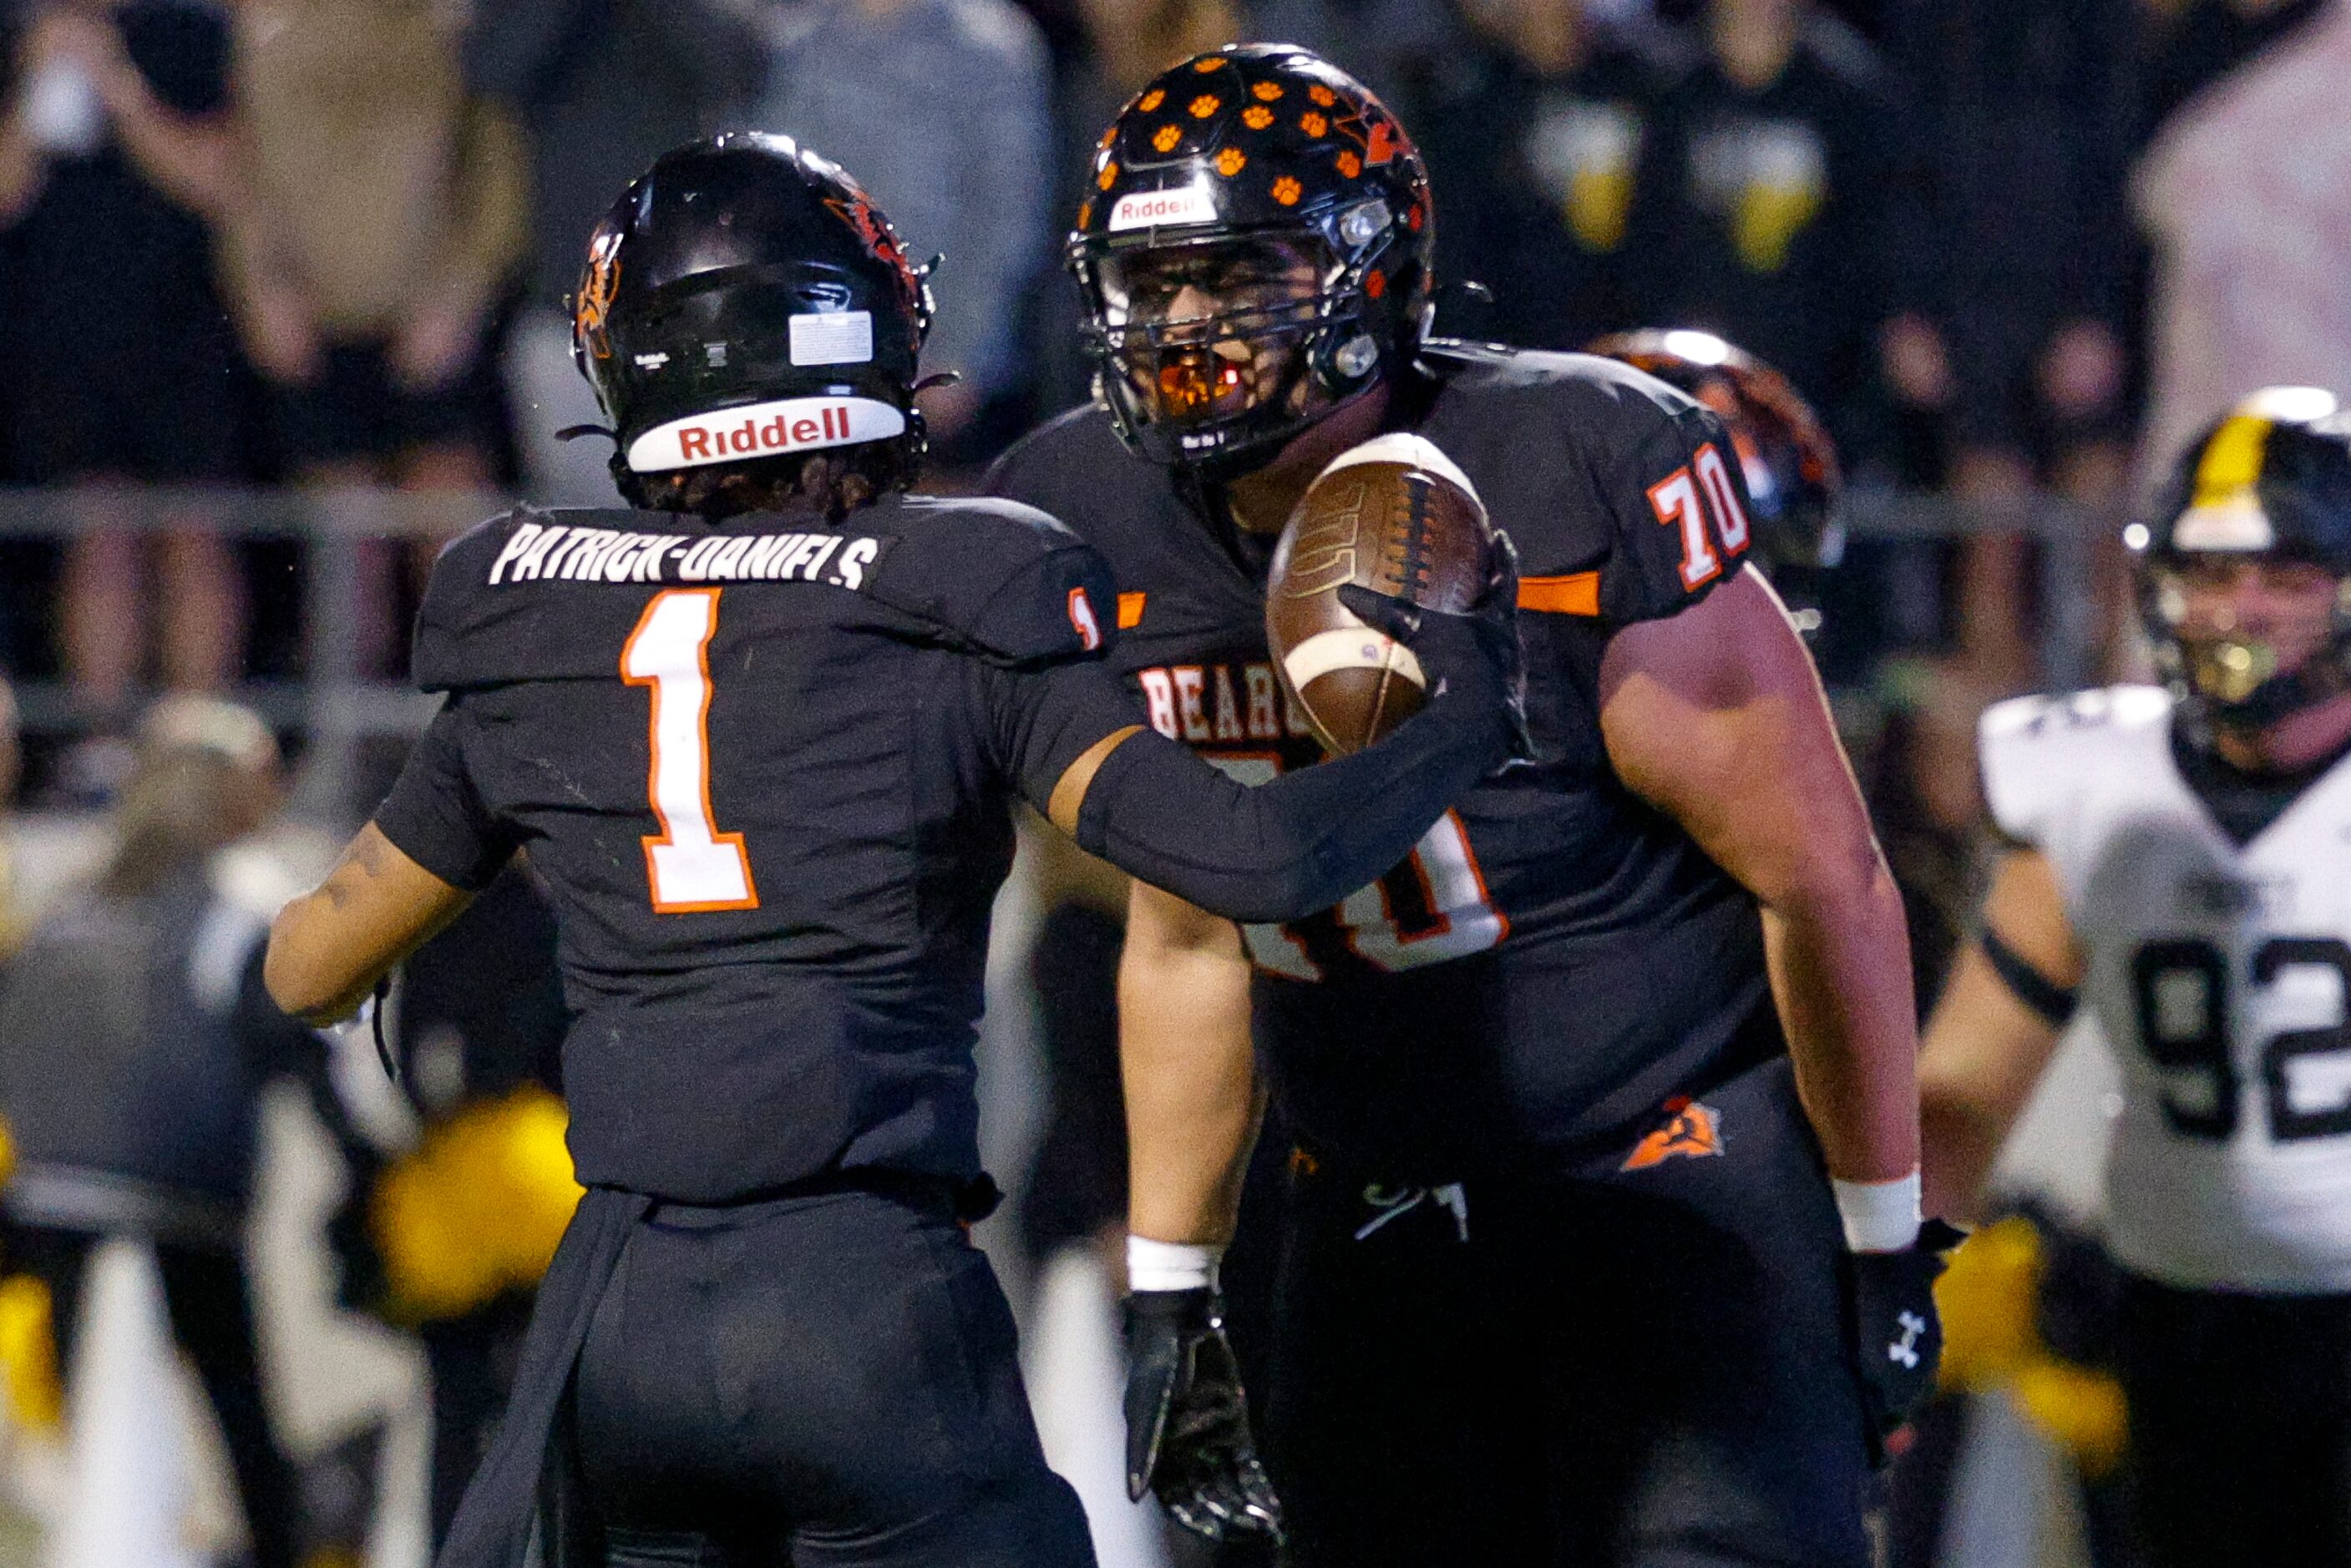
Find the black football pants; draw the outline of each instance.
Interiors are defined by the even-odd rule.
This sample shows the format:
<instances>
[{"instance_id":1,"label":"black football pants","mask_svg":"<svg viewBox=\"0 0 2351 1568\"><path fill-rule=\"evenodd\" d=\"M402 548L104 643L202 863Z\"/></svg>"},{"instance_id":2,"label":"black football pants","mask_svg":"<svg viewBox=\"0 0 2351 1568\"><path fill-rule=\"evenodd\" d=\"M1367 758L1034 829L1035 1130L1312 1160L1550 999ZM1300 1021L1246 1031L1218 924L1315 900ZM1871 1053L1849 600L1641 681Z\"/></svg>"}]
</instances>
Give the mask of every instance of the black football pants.
<instances>
[{"instance_id":1,"label":"black football pants","mask_svg":"<svg viewBox=\"0 0 2351 1568\"><path fill-rule=\"evenodd\" d=\"M944 1189L935 1200L855 1189L723 1207L658 1205L632 1231L592 1319L575 1375L572 1433L586 1498L600 1521L606 1568L1092 1568L1089 1532L1075 1493L1045 1466L1018 1367L1013 1321L987 1263L965 1235Z\"/></svg>"},{"instance_id":2,"label":"black football pants","mask_svg":"<svg viewBox=\"0 0 2351 1568\"><path fill-rule=\"evenodd\" d=\"M2131 1426L2130 1488L2147 1560L2158 1568L2339 1568L2351 1563L2351 1296L2296 1297L2177 1290L2133 1275L2126 1285L2117 1349Z\"/></svg>"},{"instance_id":3,"label":"black football pants","mask_svg":"<svg viewBox=\"0 0 2351 1568\"><path fill-rule=\"evenodd\" d=\"M1713 1119L1712 1137L1659 1136L1646 1163L1624 1170L1633 1142L1565 1179L1429 1189L1395 1186L1327 1158L1294 1161L1272 1377L1263 1421L1268 1459L1290 1523L1296 1568L1867 1568L1864 1508L1871 1485L1856 1374L1848 1346L1842 1230L1785 1062L1777 1060L1699 1097Z\"/></svg>"}]
</instances>

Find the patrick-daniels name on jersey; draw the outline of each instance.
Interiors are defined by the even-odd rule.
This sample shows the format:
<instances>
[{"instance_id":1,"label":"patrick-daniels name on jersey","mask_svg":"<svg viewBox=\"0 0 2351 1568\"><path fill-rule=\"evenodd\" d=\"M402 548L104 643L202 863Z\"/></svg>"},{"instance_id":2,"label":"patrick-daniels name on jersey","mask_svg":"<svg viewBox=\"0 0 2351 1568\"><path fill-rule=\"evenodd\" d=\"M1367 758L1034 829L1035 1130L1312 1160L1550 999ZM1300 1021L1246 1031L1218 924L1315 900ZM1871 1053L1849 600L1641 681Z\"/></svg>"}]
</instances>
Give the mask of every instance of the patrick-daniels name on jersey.
<instances>
[{"instance_id":1,"label":"patrick-daniels name on jersey","mask_svg":"<svg viewBox=\"0 0 2351 1568\"><path fill-rule=\"evenodd\" d=\"M895 542L895 538L818 533L678 535L567 524L523 523L516 527L488 569L487 582L491 587L537 581L672 584L789 581L819 583L859 591Z\"/></svg>"}]
</instances>

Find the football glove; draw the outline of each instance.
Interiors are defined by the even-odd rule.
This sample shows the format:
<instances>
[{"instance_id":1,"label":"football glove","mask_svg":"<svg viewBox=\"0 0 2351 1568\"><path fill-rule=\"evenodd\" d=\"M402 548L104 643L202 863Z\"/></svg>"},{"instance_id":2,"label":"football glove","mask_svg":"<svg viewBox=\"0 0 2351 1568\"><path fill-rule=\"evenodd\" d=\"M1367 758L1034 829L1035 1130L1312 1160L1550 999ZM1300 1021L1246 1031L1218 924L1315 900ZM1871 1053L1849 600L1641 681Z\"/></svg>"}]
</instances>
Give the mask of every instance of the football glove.
<instances>
[{"instance_id":1,"label":"football glove","mask_svg":"<svg viewBox=\"0 0 2351 1568\"><path fill-rule=\"evenodd\" d=\"M1939 1220L1928 1220L1910 1247L1896 1252L1848 1252L1853 1343L1861 1382L1873 1464L1882 1468L1890 1459L1889 1442L1935 1391L1943 1334L1933 1294L1933 1285L1946 1266L1946 1256L1963 1238L1959 1231Z\"/></svg>"},{"instance_id":2,"label":"football glove","mask_svg":"<svg viewBox=\"0 0 2351 1568\"><path fill-rule=\"evenodd\" d=\"M1254 1447L1234 1354L1223 1330L1220 1302L1212 1288L1135 1292L1127 1298L1125 1320L1130 1367L1125 1395L1128 1495L1137 1501L1149 1490L1179 1524L1212 1542L1283 1539L1280 1507Z\"/></svg>"},{"instance_id":3,"label":"football glove","mask_svg":"<svg viewBox=\"0 0 2351 1568\"><path fill-rule=\"evenodd\" d=\"M1499 689L1512 736L1512 763L1541 761L1525 712L1526 676L1517 614L1519 587L1516 548L1507 534L1495 531L1486 587L1474 608L1459 614L1425 608L1407 600L1347 583L1337 589L1338 600L1352 614L1411 649L1439 684L1464 680L1481 693L1489 680Z\"/></svg>"}]
</instances>

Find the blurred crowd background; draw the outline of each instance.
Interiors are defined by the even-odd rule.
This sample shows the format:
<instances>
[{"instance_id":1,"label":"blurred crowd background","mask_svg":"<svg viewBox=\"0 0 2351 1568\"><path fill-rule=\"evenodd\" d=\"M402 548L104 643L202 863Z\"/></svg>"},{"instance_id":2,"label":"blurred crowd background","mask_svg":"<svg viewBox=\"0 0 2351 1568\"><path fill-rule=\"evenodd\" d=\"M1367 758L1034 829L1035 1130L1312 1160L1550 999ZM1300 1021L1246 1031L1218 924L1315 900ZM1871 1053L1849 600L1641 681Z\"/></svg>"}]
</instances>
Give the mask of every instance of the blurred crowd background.
<instances>
[{"instance_id":1,"label":"blurred crowd background","mask_svg":"<svg viewBox=\"0 0 2351 1568\"><path fill-rule=\"evenodd\" d=\"M536 1214L569 1180L550 1128L544 919L520 891L419 968L388 1048L411 1070L389 1091L364 1041L283 1040L249 1017L251 918L365 811L426 709L401 693L407 621L435 543L513 496L609 505L606 439L557 437L600 416L569 361L568 306L588 230L622 185L667 146L726 128L788 132L850 167L936 271L940 319L925 366L962 379L925 393L936 486L969 485L997 450L1089 390L1061 244L1095 137L1129 95L1173 58L1237 38L1293 39L1332 57L1380 91L1425 146L1436 186L1442 333L1561 349L1636 326L1710 328L1786 371L1835 432L1851 485L1841 557L1804 591L1813 639L1910 904L1926 996L1978 891L1973 719L1999 696L2132 672L2132 601L2116 537L2146 481L2217 410L2267 383L2351 388L2351 0L0 0L0 795L19 815L0 846L0 952L44 909L83 909L75 946L19 951L0 1011L0 1111L76 1064L22 1053L95 1016L129 972L180 976L117 1030L162 1044L79 1064L110 1085L154 1075L135 1119L204 1111L183 1149L125 1155L134 1199L194 1195L192 1206L105 1208L18 1179L0 1262L0 1350L13 1400L0 1496L57 1529L75 1492L23 1456L57 1402L16 1376L44 1317L73 1337L71 1303L102 1282L134 1320L144 1286L95 1244L127 1231L152 1243L154 1301L211 1396L252 1562L413 1561L489 1411L540 1233L440 1273L371 1245L392 1210L465 1230L485 1201L465 1149L531 1150L492 1210ZM1116 1414L1086 1389L1115 1375L1094 1305L1056 1305L1046 1262L1116 1226L1123 1179L1107 1002L1116 892L1056 862L1016 888L990 1025L994 1156L1021 1199L998 1239L1068 1376L1040 1376L1049 1441L1109 1455ZM1911 1508L1908 1560L2002 1567L2036 1559L2026 1472L1956 1466ZM2095 1384L2064 1383L2017 1438L2097 1473L2116 1440ZM399 1419L432 1428L440 1458L402 1469L355 1409L376 1386L438 1391ZM2011 1259L2025 1293L2063 1253L2067 1225L2048 1221ZM1113 1568L1160 1560L1150 1530L1100 1522ZM218 1072L192 1078L182 1043L204 1028ZM383 1488L409 1496L416 1529L385 1533ZM1996 1501L1973 1525L1948 1521L1968 1486ZM260 823L271 853L221 867ZM2095 1074L2065 1091L2095 1119Z\"/></svg>"}]
</instances>

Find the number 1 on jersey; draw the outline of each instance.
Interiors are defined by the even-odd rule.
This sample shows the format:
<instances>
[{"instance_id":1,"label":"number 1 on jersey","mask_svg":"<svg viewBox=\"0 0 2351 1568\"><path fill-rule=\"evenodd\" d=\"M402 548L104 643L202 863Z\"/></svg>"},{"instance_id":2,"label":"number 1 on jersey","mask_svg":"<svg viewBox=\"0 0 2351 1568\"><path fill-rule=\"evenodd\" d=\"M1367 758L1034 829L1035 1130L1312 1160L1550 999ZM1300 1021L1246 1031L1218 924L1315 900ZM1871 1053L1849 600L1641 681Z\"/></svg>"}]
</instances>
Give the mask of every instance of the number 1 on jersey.
<instances>
[{"instance_id":1,"label":"number 1 on jersey","mask_svg":"<svg viewBox=\"0 0 2351 1568\"><path fill-rule=\"evenodd\" d=\"M665 589L650 600L622 649L620 670L626 683L651 687L648 795L663 833L643 837L653 908L664 914L756 909L758 901L742 836L718 832L711 805L707 718L712 691L707 660L722 589Z\"/></svg>"}]
</instances>

